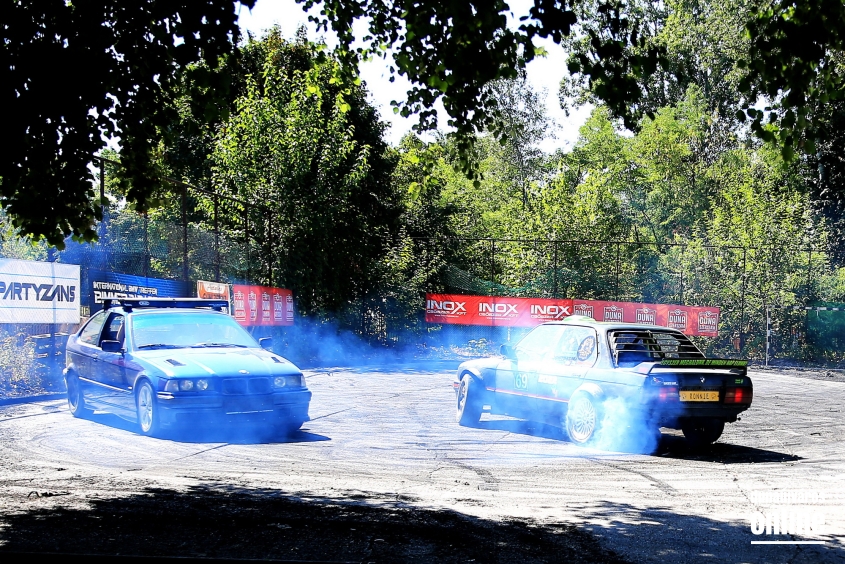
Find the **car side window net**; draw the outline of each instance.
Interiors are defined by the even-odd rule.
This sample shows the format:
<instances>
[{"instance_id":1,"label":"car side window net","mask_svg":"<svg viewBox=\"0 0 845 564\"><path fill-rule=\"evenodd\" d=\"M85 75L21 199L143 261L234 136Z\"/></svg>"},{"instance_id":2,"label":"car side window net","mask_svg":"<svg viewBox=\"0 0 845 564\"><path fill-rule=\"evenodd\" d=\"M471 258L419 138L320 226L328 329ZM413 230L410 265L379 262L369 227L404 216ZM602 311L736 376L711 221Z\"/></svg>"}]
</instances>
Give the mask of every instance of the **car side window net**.
<instances>
[{"instance_id":1,"label":"car side window net","mask_svg":"<svg viewBox=\"0 0 845 564\"><path fill-rule=\"evenodd\" d=\"M101 341L106 340L114 340L123 343L123 334L124 316L119 314L113 314L109 319L102 334Z\"/></svg>"},{"instance_id":2,"label":"car side window net","mask_svg":"<svg viewBox=\"0 0 845 564\"><path fill-rule=\"evenodd\" d=\"M688 337L679 332L647 330L621 330L617 331L609 331L608 336L611 353L617 366L633 366L642 362L658 362L665 358L688 359L701 359L706 358L689 339Z\"/></svg>"},{"instance_id":3,"label":"car side window net","mask_svg":"<svg viewBox=\"0 0 845 564\"><path fill-rule=\"evenodd\" d=\"M79 336L79 341L91 345L97 345L101 331L103 327L106 317L105 311L101 311L93 316L85 326Z\"/></svg>"},{"instance_id":4,"label":"car side window net","mask_svg":"<svg viewBox=\"0 0 845 564\"><path fill-rule=\"evenodd\" d=\"M520 360L543 360L553 358L557 353L557 347L567 326L559 325L540 325L527 334L516 346L515 349L517 356Z\"/></svg>"},{"instance_id":5,"label":"car side window net","mask_svg":"<svg viewBox=\"0 0 845 564\"><path fill-rule=\"evenodd\" d=\"M554 359L566 365L593 365L596 359L596 336L595 332L592 328L573 326L564 328L555 351Z\"/></svg>"},{"instance_id":6,"label":"car side window net","mask_svg":"<svg viewBox=\"0 0 845 564\"><path fill-rule=\"evenodd\" d=\"M516 345L515 350L519 360L545 360L568 364L594 364L596 357L596 333L592 328L586 327L562 325L542 325L537 327L529 333Z\"/></svg>"}]
</instances>

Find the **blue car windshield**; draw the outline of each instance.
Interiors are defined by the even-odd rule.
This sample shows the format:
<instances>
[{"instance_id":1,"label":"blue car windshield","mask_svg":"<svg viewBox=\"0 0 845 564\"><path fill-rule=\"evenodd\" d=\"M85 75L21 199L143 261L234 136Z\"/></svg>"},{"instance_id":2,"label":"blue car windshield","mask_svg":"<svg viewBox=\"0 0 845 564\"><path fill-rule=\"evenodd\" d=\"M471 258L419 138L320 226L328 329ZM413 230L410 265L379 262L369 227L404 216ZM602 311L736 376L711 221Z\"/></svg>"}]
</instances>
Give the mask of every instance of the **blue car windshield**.
<instances>
[{"instance_id":1,"label":"blue car windshield","mask_svg":"<svg viewBox=\"0 0 845 564\"><path fill-rule=\"evenodd\" d=\"M167 312L167 313L143 314L132 317L131 328L134 348L138 350L161 348L220 347L230 346L256 348L259 344L232 318L225 315L210 313Z\"/></svg>"}]
</instances>

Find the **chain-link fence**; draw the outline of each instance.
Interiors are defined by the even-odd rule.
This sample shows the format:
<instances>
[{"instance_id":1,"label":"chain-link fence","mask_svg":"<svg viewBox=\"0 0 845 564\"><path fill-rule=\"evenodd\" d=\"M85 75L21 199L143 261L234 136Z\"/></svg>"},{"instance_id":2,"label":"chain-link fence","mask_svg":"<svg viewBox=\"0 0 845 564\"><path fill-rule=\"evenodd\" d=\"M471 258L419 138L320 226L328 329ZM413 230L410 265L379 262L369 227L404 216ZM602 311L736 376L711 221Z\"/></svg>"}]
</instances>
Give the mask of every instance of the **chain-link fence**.
<instances>
[{"instance_id":1,"label":"chain-link fence","mask_svg":"<svg viewBox=\"0 0 845 564\"><path fill-rule=\"evenodd\" d=\"M803 305L800 310L786 309L796 304L815 304L820 296L841 294L845 286L845 278L836 265L843 264L824 250L810 248L793 248L714 246L690 244L665 244L631 241L529 241L458 239L454 243L471 251L474 261L468 266L445 265L442 278L444 289L452 293L545 298L552 297L719 307L721 311L718 338L700 337L694 338L709 354L746 357L766 362L766 310L777 312L770 353L771 361L814 363L840 362L845 356L845 349L839 349L829 324L802 322L808 329L791 318L805 316ZM508 329L496 327L460 327L443 328L446 341L501 341L508 336Z\"/></svg>"},{"instance_id":2,"label":"chain-link fence","mask_svg":"<svg viewBox=\"0 0 845 564\"><path fill-rule=\"evenodd\" d=\"M716 306L721 308L719 337L695 339L711 355L748 357L765 362L769 335L768 361L834 363L844 359L845 312L790 308L836 304L818 302L845 293L845 277L839 270L845 259L815 248L727 247L630 241L595 241L415 238L402 242L402 249L385 249L411 266L398 274L371 273L372 268L327 265L313 246L304 251L292 244L280 245L286 227L275 221L270 207L175 181L167 202L150 214L139 214L116 202L105 208L96 244L68 242L64 250L48 250L46 260L80 265L82 293L91 288L91 274L100 271L180 281L193 293L197 279L293 288L300 313L294 328L255 328L256 336L273 335L279 351L306 365L311 360L338 361L361 356L360 341L380 345L400 358L470 356L494 351L501 342L518 339L526 330L519 328L426 324L424 313L426 292L545 298L571 298L668 304ZM60 388L59 367L63 339L75 326L8 325L0 329L0 395L14 394L16 390ZM311 290L319 284L324 296L336 292L342 299L328 299Z\"/></svg>"}]
</instances>

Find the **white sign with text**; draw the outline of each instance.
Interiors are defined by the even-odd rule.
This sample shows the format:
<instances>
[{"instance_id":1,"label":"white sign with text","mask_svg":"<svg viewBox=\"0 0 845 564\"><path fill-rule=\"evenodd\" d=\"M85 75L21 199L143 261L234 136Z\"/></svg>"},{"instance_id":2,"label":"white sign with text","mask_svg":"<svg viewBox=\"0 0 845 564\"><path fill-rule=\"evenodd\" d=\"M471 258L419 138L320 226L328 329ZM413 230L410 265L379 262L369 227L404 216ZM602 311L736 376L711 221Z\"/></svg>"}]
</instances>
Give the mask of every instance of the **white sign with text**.
<instances>
[{"instance_id":1,"label":"white sign with text","mask_svg":"<svg viewBox=\"0 0 845 564\"><path fill-rule=\"evenodd\" d=\"M8 259L0 259L0 324L51 324L78 323L80 319L80 267L76 265Z\"/></svg>"}]
</instances>

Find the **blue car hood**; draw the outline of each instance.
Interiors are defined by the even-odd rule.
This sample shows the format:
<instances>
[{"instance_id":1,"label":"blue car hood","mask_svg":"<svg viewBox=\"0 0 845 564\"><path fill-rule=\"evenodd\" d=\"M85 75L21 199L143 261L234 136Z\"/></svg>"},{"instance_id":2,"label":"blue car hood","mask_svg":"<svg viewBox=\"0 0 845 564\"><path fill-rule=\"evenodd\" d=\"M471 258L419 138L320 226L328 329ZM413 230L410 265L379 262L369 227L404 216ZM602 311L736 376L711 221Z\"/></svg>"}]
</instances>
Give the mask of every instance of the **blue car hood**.
<instances>
[{"instance_id":1,"label":"blue car hood","mask_svg":"<svg viewBox=\"0 0 845 564\"><path fill-rule=\"evenodd\" d=\"M163 349L133 352L132 357L136 362L154 367L169 377L236 376L275 376L301 374L299 369L284 358L259 348L233 348L199 348Z\"/></svg>"}]
</instances>

